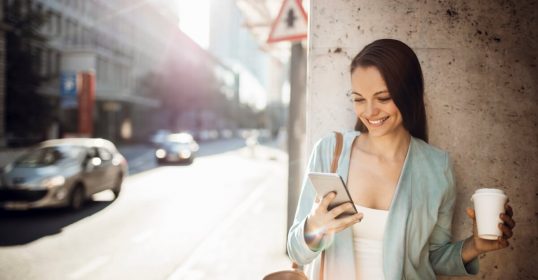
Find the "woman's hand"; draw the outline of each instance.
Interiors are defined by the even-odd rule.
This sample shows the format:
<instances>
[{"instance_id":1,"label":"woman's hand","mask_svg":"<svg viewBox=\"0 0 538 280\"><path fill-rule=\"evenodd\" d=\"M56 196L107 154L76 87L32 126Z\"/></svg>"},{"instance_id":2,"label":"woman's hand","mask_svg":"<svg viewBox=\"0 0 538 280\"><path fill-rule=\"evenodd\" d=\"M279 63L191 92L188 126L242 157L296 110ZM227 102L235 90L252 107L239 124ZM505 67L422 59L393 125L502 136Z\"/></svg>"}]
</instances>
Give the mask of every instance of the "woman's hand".
<instances>
[{"instance_id":1,"label":"woman's hand","mask_svg":"<svg viewBox=\"0 0 538 280\"><path fill-rule=\"evenodd\" d=\"M331 192L322 199L317 197L311 212L307 218L305 226L305 241L312 250L317 250L323 237L329 234L333 234L342 230L358 222L362 219L363 215L361 212L354 215L335 219L341 214L354 208L351 203L345 203L334 208L329 211L328 207L330 203L336 196L335 192Z\"/></svg>"},{"instance_id":2,"label":"woman's hand","mask_svg":"<svg viewBox=\"0 0 538 280\"><path fill-rule=\"evenodd\" d=\"M513 229L516 223L512 218L513 216L513 209L507 202L505 205L505 213L499 215L503 223L497 224L503 235L496 240L488 240L479 238L477 229L475 211L471 208L467 208L466 212L469 218L473 219L473 234L472 238L469 238L464 246L462 256L465 263L473 259L480 254L505 248L509 246L508 240L513 236Z\"/></svg>"}]
</instances>

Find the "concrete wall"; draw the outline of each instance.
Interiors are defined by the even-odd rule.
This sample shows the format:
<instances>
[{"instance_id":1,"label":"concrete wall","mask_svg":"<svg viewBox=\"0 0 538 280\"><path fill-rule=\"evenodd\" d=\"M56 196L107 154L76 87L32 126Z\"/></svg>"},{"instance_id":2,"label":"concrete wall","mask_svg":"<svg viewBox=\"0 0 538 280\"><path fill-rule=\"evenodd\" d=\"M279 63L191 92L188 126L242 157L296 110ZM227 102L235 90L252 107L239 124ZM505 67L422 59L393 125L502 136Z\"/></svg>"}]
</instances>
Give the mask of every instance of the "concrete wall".
<instances>
[{"instance_id":1,"label":"concrete wall","mask_svg":"<svg viewBox=\"0 0 538 280\"><path fill-rule=\"evenodd\" d=\"M378 38L397 38L409 44L417 53L424 71L430 143L449 151L455 164L458 194L453 231L456 239L467 237L471 230L471 223L465 214L465 207L471 206L469 198L477 187L500 187L506 190L514 207L517 224L514 237L509 248L498 252L493 252L481 257L480 279L534 279L538 273L535 255L538 251L538 132L537 54L538 50L537 18L538 4L534 1L464 1L397 1L375 0L352 1L346 0L311 0L308 66L307 122L308 151L319 137L335 129L352 130L355 118L350 98L344 94L350 87L348 66L353 56L368 43Z\"/></svg>"}]
</instances>

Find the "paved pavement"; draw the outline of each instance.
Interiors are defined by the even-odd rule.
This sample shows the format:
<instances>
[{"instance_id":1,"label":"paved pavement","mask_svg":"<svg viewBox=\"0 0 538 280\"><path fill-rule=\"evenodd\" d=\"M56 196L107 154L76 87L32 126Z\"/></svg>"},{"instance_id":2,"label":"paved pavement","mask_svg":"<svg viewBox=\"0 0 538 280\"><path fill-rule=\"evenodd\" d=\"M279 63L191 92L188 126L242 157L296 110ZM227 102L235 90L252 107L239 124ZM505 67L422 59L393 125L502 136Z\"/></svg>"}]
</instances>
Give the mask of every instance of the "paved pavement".
<instances>
[{"instance_id":1,"label":"paved pavement","mask_svg":"<svg viewBox=\"0 0 538 280\"><path fill-rule=\"evenodd\" d=\"M168 280L179 279L232 279L261 279L264 275L277 270L288 269L291 265L285 253L287 205L287 183L286 168L280 168L263 181L249 196L239 203L233 212L215 226L214 230L198 245L190 256L184 261L168 276ZM245 157L263 161L274 161L287 166L287 154L280 149L278 143L273 142L247 148L243 139L229 139L219 141L202 143L201 157L212 154L213 146L225 146L229 150L237 150ZM145 169L153 158L153 148L147 145L136 144L117 147L128 160L130 165L133 170ZM3 165L25 151L25 149L0 150L0 165ZM238 223L243 226L237 228Z\"/></svg>"},{"instance_id":2,"label":"paved pavement","mask_svg":"<svg viewBox=\"0 0 538 280\"><path fill-rule=\"evenodd\" d=\"M166 280L173 280L186 279L190 280L209 279L262 279L264 275L277 271L291 268L291 264L285 253L287 205L287 168L278 167L272 170L271 174L264 176L264 180L253 184L255 188L246 198L242 200L226 218L219 222L207 237L199 244L190 256L177 267ZM271 161L278 165L282 164L287 166L287 154L277 149L264 145L258 145L253 149L246 147L237 151L244 157L259 161Z\"/></svg>"}]
</instances>

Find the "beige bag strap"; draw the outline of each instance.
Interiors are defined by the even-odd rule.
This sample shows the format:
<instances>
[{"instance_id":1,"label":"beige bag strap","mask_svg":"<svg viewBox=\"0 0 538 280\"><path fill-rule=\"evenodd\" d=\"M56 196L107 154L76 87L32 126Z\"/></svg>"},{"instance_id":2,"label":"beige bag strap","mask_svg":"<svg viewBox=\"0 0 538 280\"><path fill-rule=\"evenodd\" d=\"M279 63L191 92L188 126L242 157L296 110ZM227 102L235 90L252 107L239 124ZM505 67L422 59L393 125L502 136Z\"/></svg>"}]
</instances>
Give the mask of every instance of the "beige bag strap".
<instances>
[{"instance_id":1,"label":"beige bag strap","mask_svg":"<svg viewBox=\"0 0 538 280\"><path fill-rule=\"evenodd\" d=\"M336 140L336 145L335 147L331 165L331 171L332 173L336 173L337 171L339 159L342 151L343 145L343 135L339 132L335 132Z\"/></svg>"},{"instance_id":2,"label":"beige bag strap","mask_svg":"<svg viewBox=\"0 0 538 280\"><path fill-rule=\"evenodd\" d=\"M339 159L342 152L343 144L343 137L342 133L338 132L335 132L336 140L336 145L335 147L331 165L331 173L336 173L338 168ZM320 275L319 279L322 280L324 279L325 257L325 250L322 251L320 266Z\"/></svg>"}]
</instances>

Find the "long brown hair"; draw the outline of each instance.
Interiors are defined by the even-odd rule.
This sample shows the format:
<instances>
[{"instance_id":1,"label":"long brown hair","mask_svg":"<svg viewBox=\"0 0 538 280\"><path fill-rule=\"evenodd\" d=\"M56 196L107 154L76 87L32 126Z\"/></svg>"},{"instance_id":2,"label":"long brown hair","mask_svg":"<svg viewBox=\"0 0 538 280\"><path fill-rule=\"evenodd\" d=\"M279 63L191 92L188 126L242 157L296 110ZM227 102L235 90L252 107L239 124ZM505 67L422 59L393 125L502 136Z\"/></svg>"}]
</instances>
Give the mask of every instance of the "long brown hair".
<instances>
[{"instance_id":1,"label":"long brown hair","mask_svg":"<svg viewBox=\"0 0 538 280\"><path fill-rule=\"evenodd\" d=\"M381 74L387 86L392 99L402 115L404 128L406 128L412 136L428 142L427 129L427 123L424 102L424 87L423 76L419 61L413 50L403 42L392 39L381 39L373 42L364 47L353 59L350 66L350 74L358 67L376 67ZM368 132L367 127L358 119L354 129L361 132Z\"/></svg>"}]
</instances>

